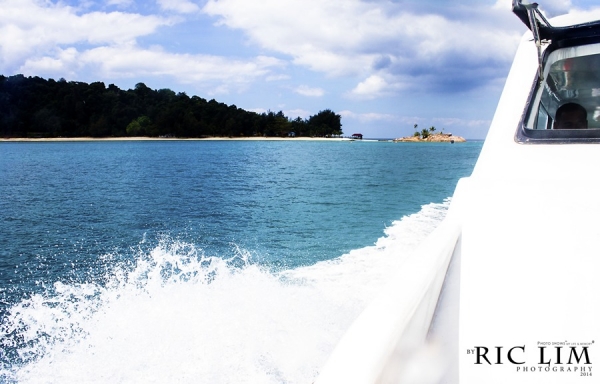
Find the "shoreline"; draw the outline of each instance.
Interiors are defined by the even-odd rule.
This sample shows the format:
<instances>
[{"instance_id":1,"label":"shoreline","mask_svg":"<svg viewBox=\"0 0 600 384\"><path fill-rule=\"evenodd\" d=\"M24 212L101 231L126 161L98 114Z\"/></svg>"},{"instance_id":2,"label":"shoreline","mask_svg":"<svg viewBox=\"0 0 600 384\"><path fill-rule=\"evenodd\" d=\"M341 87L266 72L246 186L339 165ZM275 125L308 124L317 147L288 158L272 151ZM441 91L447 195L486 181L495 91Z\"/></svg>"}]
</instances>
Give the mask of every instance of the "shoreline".
<instances>
[{"instance_id":1,"label":"shoreline","mask_svg":"<svg viewBox=\"0 0 600 384\"><path fill-rule=\"evenodd\" d=\"M335 137L331 138L321 137L215 137L193 138L159 137L147 137L141 136L139 137L106 137L102 138L86 137L67 137L45 138L24 138L20 137L10 138L0 138L0 143L7 142L75 142L130 141L328 141L387 142L401 143L405 142L448 142L452 140L459 143L468 141L459 136L448 137L443 140L435 139L425 140L414 137L407 137L392 139L354 139L350 137Z\"/></svg>"},{"instance_id":2,"label":"shoreline","mask_svg":"<svg viewBox=\"0 0 600 384\"><path fill-rule=\"evenodd\" d=\"M310 137L224 137L189 138L161 137L108 137L104 138L84 137L60 137L56 138L0 138L0 142L74 142L97 141L347 141L351 139L342 137L338 138Z\"/></svg>"},{"instance_id":3,"label":"shoreline","mask_svg":"<svg viewBox=\"0 0 600 384\"><path fill-rule=\"evenodd\" d=\"M436 133L432 134L423 139L421 136L411 136L394 139L394 142L425 142L448 143L462 143L467 141L464 138L459 136L455 136L450 133Z\"/></svg>"}]
</instances>

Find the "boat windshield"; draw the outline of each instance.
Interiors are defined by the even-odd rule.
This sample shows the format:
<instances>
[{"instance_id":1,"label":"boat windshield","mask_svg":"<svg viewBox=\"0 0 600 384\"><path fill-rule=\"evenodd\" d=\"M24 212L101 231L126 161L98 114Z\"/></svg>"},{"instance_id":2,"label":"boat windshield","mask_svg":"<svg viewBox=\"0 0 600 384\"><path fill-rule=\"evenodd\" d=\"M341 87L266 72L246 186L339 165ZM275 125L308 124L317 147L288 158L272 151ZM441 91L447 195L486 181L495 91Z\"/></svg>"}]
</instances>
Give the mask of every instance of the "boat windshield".
<instances>
[{"instance_id":1,"label":"boat windshield","mask_svg":"<svg viewBox=\"0 0 600 384\"><path fill-rule=\"evenodd\" d=\"M543 70L543 81L538 81L529 104L529 110L517 135L517 140L523 142L539 140L578 141L600 141L600 43L555 49L545 56Z\"/></svg>"}]
</instances>

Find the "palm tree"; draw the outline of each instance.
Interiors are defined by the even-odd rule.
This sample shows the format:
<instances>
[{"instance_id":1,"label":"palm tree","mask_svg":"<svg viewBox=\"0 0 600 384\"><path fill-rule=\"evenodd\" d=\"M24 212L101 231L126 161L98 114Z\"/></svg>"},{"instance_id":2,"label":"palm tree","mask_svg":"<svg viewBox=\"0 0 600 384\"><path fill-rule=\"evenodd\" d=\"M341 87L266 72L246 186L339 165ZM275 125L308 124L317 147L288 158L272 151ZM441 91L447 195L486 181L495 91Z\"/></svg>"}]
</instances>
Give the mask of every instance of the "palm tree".
<instances>
[{"instance_id":1,"label":"palm tree","mask_svg":"<svg viewBox=\"0 0 600 384\"><path fill-rule=\"evenodd\" d=\"M416 130L414 134L413 135L413 136L418 137L422 136L421 135L421 134L418 130L418 124L415 123L414 125L414 129Z\"/></svg>"}]
</instances>

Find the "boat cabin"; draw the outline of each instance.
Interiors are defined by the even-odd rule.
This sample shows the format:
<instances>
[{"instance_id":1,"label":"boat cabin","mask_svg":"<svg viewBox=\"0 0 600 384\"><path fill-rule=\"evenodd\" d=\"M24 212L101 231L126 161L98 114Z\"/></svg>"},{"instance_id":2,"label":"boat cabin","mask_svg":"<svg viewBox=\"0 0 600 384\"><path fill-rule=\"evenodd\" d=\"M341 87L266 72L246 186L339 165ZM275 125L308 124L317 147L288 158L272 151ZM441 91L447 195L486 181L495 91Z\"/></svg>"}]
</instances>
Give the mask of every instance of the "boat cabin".
<instances>
[{"instance_id":1,"label":"boat cabin","mask_svg":"<svg viewBox=\"0 0 600 384\"><path fill-rule=\"evenodd\" d=\"M551 25L539 11L536 4L524 4L515 1L514 11L532 32L538 51L538 72L533 84L529 100L516 136L517 143L529 143L600 142L600 74L597 69L600 68L600 21L560 27ZM571 121L564 125L559 119L567 115ZM571 115L578 115L577 119Z\"/></svg>"}]
</instances>

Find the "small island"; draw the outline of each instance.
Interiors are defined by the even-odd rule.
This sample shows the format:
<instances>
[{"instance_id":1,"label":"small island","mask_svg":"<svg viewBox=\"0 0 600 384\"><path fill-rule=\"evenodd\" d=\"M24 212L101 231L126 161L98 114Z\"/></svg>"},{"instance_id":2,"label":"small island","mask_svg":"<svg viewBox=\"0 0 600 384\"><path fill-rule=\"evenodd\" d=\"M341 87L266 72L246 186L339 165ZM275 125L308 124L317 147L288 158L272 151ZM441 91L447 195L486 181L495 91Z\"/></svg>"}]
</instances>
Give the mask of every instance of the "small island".
<instances>
[{"instance_id":1,"label":"small island","mask_svg":"<svg viewBox=\"0 0 600 384\"><path fill-rule=\"evenodd\" d=\"M428 129L423 129L420 131L418 131L418 125L415 123L414 127L416 131L413 136L409 136L400 138L397 138L392 141L397 142L447 142L451 143L460 142L467 142L464 138L459 136L455 136L451 133L444 133L442 128L442 133L435 133L436 128L432 126Z\"/></svg>"}]
</instances>

